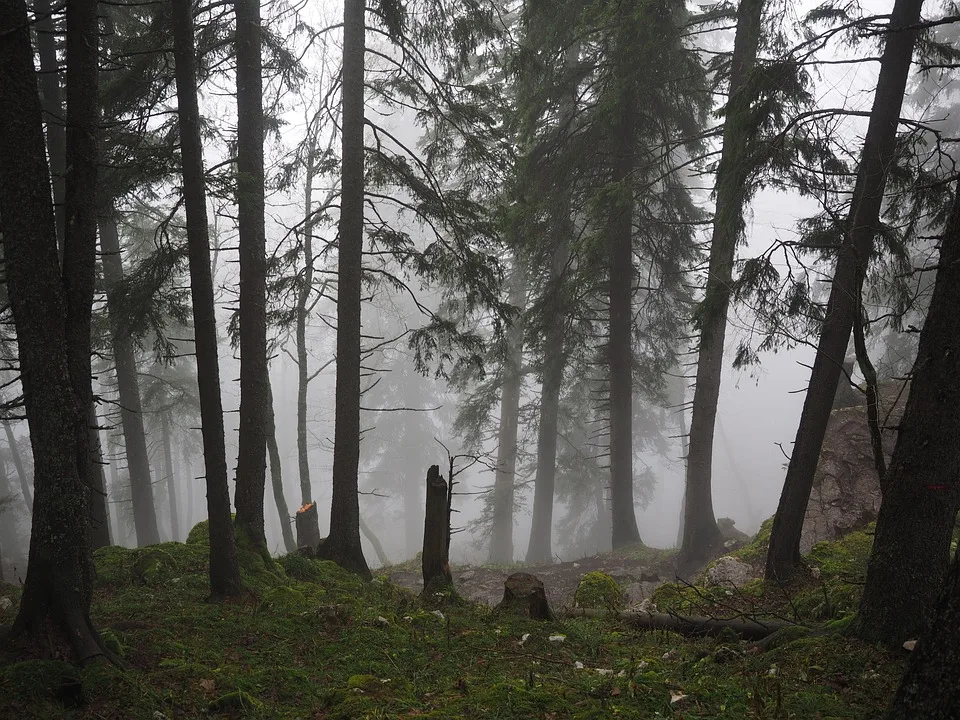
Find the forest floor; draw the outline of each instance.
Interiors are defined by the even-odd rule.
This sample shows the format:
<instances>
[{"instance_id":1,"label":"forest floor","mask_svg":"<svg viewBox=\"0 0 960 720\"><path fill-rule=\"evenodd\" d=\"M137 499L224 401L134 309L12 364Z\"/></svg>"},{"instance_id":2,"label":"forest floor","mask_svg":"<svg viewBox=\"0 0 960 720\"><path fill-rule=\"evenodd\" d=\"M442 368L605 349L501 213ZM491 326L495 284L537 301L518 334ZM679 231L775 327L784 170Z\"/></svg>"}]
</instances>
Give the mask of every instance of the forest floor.
<instances>
[{"instance_id":1,"label":"forest floor","mask_svg":"<svg viewBox=\"0 0 960 720\"><path fill-rule=\"evenodd\" d=\"M122 656L123 667L100 661L79 669L60 661L0 657L0 719L179 720L190 718L298 718L324 720L356 718L495 718L552 720L617 718L806 719L868 719L880 715L901 675L905 652L888 652L848 637L843 630L854 607L871 538L867 532L816 549L807 561L819 569L820 578L765 594L759 580L734 589L663 584L653 597L661 610L729 616L742 609L799 620L817 633L783 633L762 647L730 636L692 639L671 632L639 630L612 614L596 619L562 617L544 623L498 613L485 604L466 602L428 605L381 573L368 584L328 563L291 555L271 563L243 552L243 574L249 593L239 601L222 604L207 603L206 548L202 525L196 528L187 544L169 543L139 550L108 548L96 552L98 579L92 615L109 647ZM579 567L549 568L553 598L562 598L573 575L600 568L579 560ZM607 557L597 562L614 571L623 566L632 580L656 559ZM0 585L0 624L12 622L19 599L19 588ZM761 551L750 545L739 552L747 560ZM487 574L499 580L513 568L498 568Z\"/></svg>"}]
</instances>

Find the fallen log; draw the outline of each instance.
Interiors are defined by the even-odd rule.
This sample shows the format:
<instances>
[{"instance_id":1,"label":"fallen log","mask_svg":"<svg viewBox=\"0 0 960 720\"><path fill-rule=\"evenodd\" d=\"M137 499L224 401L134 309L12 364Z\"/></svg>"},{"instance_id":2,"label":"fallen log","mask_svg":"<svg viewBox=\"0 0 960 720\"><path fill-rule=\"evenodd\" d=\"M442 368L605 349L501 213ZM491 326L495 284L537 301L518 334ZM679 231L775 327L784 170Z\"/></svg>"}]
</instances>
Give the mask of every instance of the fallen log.
<instances>
[{"instance_id":1,"label":"fallen log","mask_svg":"<svg viewBox=\"0 0 960 720\"><path fill-rule=\"evenodd\" d=\"M717 636L731 631L743 639L753 641L760 640L784 628L803 627L787 621L762 621L746 617L729 619L677 615L662 613L652 613L641 611L623 611L615 614L605 610L585 609L570 609L563 613L564 617L612 618L622 620L640 629L659 630L666 630L693 637L710 636Z\"/></svg>"}]
</instances>

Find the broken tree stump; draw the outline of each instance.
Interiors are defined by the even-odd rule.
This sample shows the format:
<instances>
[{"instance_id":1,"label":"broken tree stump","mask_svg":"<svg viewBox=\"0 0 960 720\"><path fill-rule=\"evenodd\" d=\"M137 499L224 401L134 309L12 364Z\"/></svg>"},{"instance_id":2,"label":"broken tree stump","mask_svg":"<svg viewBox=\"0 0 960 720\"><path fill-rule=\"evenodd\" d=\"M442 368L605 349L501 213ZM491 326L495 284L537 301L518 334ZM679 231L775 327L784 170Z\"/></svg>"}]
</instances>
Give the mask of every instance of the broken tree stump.
<instances>
[{"instance_id":1,"label":"broken tree stump","mask_svg":"<svg viewBox=\"0 0 960 720\"><path fill-rule=\"evenodd\" d=\"M295 516L295 521L298 549L308 548L315 553L321 541L317 505L314 501L301 507L297 512Z\"/></svg>"},{"instance_id":2,"label":"broken tree stump","mask_svg":"<svg viewBox=\"0 0 960 720\"><path fill-rule=\"evenodd\" d=\"M422 559L422 570L424 586L423 591L424 596L453 587L452 576L449 565L450 521L450 494L448 484L440 474L438 465L431 465L427 472L426 481L426 497Z\"/></svg>"},{"instance_id":3,"label":"broken tree stump","mask_svg":"<svg viewBox=\"0 0 960 720\"><path fill-rule=\"evenodd\" d=\"M533 575L528 573L518 572L509 576L504 583L504 596L501 602L497 605L496 610L515 614L524 615L537 620L553 620L553 615L549 607L545 593L543 582Z\"/></svg>"}]
</instances>

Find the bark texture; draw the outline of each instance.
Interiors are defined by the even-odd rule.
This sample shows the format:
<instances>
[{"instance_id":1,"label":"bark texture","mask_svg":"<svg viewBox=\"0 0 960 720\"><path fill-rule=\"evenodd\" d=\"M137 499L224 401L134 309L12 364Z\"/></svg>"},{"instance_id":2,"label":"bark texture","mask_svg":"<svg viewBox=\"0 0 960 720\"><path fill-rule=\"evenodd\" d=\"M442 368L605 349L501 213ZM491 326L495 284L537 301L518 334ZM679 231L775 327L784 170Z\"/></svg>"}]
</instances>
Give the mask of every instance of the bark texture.
<instances>
[{"instance_id":1,"label":"bark texture","mask_svg":"<svg viewBox=\"0 0 960 720\"><path fill-rule=\"evenodd\" d=\"M934 610L931 623L910 658L903 678L884 720L954 720L960 716L960 684L957 680L960 675L960 551L952 563L941 594Z\"/></svg>"},{"instance_id":2,"label":"bark texture","mask_svg":"<svg viewBox=\"0 0 960 720\"><path fill-rule=\"evenodd\" d=\"M923 0L897 0L892 12L881 62L875 98L866 135L843 243L840 248L825 316L789 466L772 530L766 565L766 576L784 581L791 576L800 560L800 540L805 512L853 324L858 312L864 276L872 254L874 239L880 226L879 216L888 170L893 163L899 117L916 38Z\"/></svg>"},{"instance_id":3,"label":"bark texture","mask_svg":"<svg viewBox=\"0 0 960 720\"><path fill-rule=\"evenodd\" d=\"M119 320L119 314L111 311L111 335L121 411L121 421L128 467L137 543L140 547L160 542L149 459L144 427L141 397L133 344ZM114 304L115 287L123 280L123 269L117 221L111 210L111 215L100 217L100 239L104 279L107 289L108 310Z\"/></svg>"},{"instance_id":4,"label":"bark texture","mask_svg":"<svg viewBox=\"0 0 960 720\"><path fill-rule=\"evenodd\" d=\"M176 486L176 475L172 457L170 419L168 410L161 412L161 429L166 480L166 487L170 511L171 541L180 541L181 533Z\"/></svg>"},{"instance_id":5,"label":"bark texture","mask_svg":"<svg viewBox=\"0 0 960 720\"><path fill-rule=\"evenodd\" d=\"M919 635L927 625L949 565L950 544L960 498L960 455L956 445L960 430L960 308L960 195L959 191L941 243L939 264L932 299L919 340L918 354L911 375L911 387L891 463L882 484L883 494L857 622L859 636L894 646Z\"/></svg>"},{"instance_id":6,"label":"bark texture","mask_svg":"<svg viewBox=\"0 0 960 720\"><path fill-rule=\"evenodd\" d=\"M261 22L259 0L235 0L237 72L237 190L239 245L240 390L239 447L235 500L237 525L249 542L262 553L267 553L264 525L264 505L269 387L266 335L266 258L264 228L264 193Z\"/></svg>"},{"instance_id":7,"label":"bark texture","mask_svg":"<svg viewBox=\"0 0 960 720\"><path fill-rule=\"evenodd\" d=\"M312 236L313 231L312 196L315 169L316 137L311 135L309 142L305 183L305 219L303 233L303 253L304 271L303 284L298 297L296 329L296 341L298 376L297 417L297 443L299 478L301 494L301 506L313 502L309 462L309 454L307 440L307 393L310 380L306 342L306 323L314 276Z\"/></svg>"},{"instance_id":8,"label":"bark texture","mask_svg":"<svg viewBox=\"0 0 960 720\"><path fill-rule=\"evenodd\" d=\"M611 202L607 240L609 287L609 337L608 341L610 481L611 485L612 545L614 549L641 541L634 508L632 423L633 415L633 321L632 304L634 272L632 234L632 195L628 192L633 162L633 149L630 140L636 133L634 101L629 92L621 99L620 116L615 135L618 144L613 156L612 182L622 189L621 197Z\"/></svg>"},{"instance_id":9,"label":"bark texture","mask_svg":"<svg viewBox=\"0 0 960 720\"><path fill-rule=\"evenodd\" d=\"M283 486L281 460L277 441L272 386L268 386L269 395L268 402L267 435L267 448L269 459L271 482L274 499L277 508L284 546L287 553L291 553L297 551L297 546L293 536L292 519L285 497Z\"/></svg>"},{"instance_id":10,"label":"bark texture","mask_svg":"<svg viewBox=\"0 0 960 720\"><path fill-rule=\"evenodd\" d=\"M345 0L342 87L342 156L341 211L339 223L337 324L337 363L335 425L330 533L317 554L367 578L371 577L360 543L358 483L360 432L360 303L362 275L364 172L363 126L364 115L365 6L363 0Z\"/></svg>"},{"instance_id":11,"label":"bark texture","mask_svg":"<svg viewBox=\"0 0 960 720\"><path fill-rule=\"evenodd\" d=\"M102 447L100 439L99 426L95 403L91 402L88 407L88 439L91 455L91 479L93 483L91 487L90 527L92 550L111 545L111 537L107 494Z\"/></svg>"},{"instance_id":12,"label":"bark texture","mask_svg":"<svg viewBox=\"0 0 960 720\"><path fill-rule=\"evenodd\" d=\"M242 588L240 579L228 484L220 383L216 322L207 216L195 62L195 44L190 0L171 0L171 19L173 34L184 196L199 397L210 543L209 570L211 593L214 598L238 596Z\"/></svg>"},{"instance_id":13,"label":"bark texture","mask_svg":"<svg viewBox=\"0 0 960 720\"><path fill-rule=\"evenodd\" d=\"M722 543L712 504L712 467L714 434L722 371L725 333L731 288L732 271L737 245L743 234L743 212L748 199L751 164L748 158L748 148L753 139L749 120L752 97L746 82L756 64L765 0L741 0L738 10L736 34L730 72L728 103L726 107L722 152L716 179L716 203L704 300L700 307L699 351L686 466L686 480L682 522L681 565L696 567L714 555Z\"/></svg>"},{"instance_id":14,"label":"bark texture","mask_svg":"<svg viewBox=\"0 0 960 720\"><path fill-rule=\"evenodd\" d=\"M523 355L523 327L518 317L506 333L506 355L500 392L500 409L497 464L493 492L494 496L489 561L497 564L512 563L514 559L513 529L518 441L520 396L523 380L521 370ZM522 309L525 303L525 284L523 271L519 266L519 260L515 258L515 270L511 279L510 302L512 306Z\"/></svg>"},{"instance_id":15,"label":"bark texture","mask_svg":"<svg viewBox=\"0 0 960 720\"><path fill-rule=\"evenodd\" d=\"M438 465L433 465L428 470L426 477L426 497L422 560L423 594L426 595L451 587L453 583L449 562L450 526L450 488L440 473Z\"/></svg>"},{"instance_id":16,"label":"bark texture","mask_svg":"<svg viewBox=\"0 0 960 720\"><path fill-rule=\"evenodd\" d=\"M23 634L83 661L103 652L89 616L93 570L89 539L89 487L86 482L89 455L87 412L89 405L76 392L85 378L88 390L90 377L72 378L68 325L68 294L64 286L57 255L57 240L42 126L42 113L33 61L26 6L22 0L0 3L0 127L5 128L0 138L0 229L3 239L6 282L17 333L21 379L35 466L35 491L28 571L20 607L11 632L13 639ZM67 0L68 29L74 34L70 62L76 61L71 97L85 90L96 98L96 3L92 0ZM80 144L72 157L84 167L73 167L76 179L96 180L95 138L85 118L81 100L73 141ZM92 204L85 212L75 208L73 219L88 233L95 208ZM79 286L73 285L73 300L80 299ZM74 189L74 202L85 196ZM75 316L82 316L81 308L74 308Z\"/></svg>"}]
</instances>

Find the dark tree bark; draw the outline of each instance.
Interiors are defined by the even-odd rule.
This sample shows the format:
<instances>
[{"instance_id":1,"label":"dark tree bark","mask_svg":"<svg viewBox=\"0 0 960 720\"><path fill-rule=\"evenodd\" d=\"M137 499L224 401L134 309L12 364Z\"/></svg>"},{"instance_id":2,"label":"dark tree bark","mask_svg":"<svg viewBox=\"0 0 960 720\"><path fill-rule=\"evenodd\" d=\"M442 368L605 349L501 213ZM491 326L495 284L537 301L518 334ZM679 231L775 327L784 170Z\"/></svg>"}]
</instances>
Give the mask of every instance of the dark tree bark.
<instances>
[{"instance_id":1,"label":"dark tree bark","mask_svg":"<svg viewBox=\"0 0 960 720\"><path fill-rule=\"evenodd\" d=\"M17 473L22 495L29 511L32 513L33 507L33 495L31 490L30 483L25 471L16 438L14 434L9 420L4 418L2 422L13 462Z\"/></svg>"},{"instance_id":2,"label":"dark tree bark","mask_svg":"<svg viewBox=\"0 0 960 720\"><path fill-rule=\"evenodd\" d=\"M960 189L941 242L940 259L931 303L919 340L918 354L911 375L910 390L893 454L883 485L883 496L857 622L857 632L862 638L895 646L919 635L928 623L949 564L950 543L960 499L960 456L956 445L960 430L960 310Z\"/></svg>"},{"instance_id":3,"label":"dark tree bark","mask_svg":"<svg viewBox=\"0 0 960 720\"><path fill-rule=\"evenodd\" d=\"M952 563L941 593L932 614L932 621L913 652L885 720L954 720L960 716L960 683L956 682L960 674L960 550Z\"/></svg>"},{"instance_id":4,"label":"dark tree bark","mask_svg":"<svg viewBox=\"0 0 960 720\"><path fill-rule=\"evenodd\" d=\"M268 385L267 440L271 479L273 494L278 513L284 546L288 554L297 551L297 546L293 536L292 519L284 493L282 477L282 469L276 434L276 429L272 385Z\"/></svg>"},{"instance_id":5,"label":"dark tree bark","mask_svg":"<svg viewBox=\"0 0 960 720\"><path fill-rule=\"evenodd\" d=\"M176 542L180 540L181 534L177 501L176 482L176 475L172 455L169 410L162 410L161 415L161 430L168 500L170 508L171 540Z\"/></svg>"},{"instance_id":6,"label":"dark tree bark","mask_svg":"<svg viewBox=\"0 0 960 720\"><path fill-rule=\"evenodd\" d=\"M310 548L311 551L315 552L319 546L322 539L320 535L318 515L318 511L316 503L310 503L301 507L297 512L295 516L295 520L298 549L303 548Z\"/></svg>"},{"instance_id":7,"label":"dark tree bark","mask_svg":"<svg viewBox=\"0 0 960 720\"><path fill-rule=\"evenodd\" d=\"M0 231L3 239L6 283L17 333L21 379L35 466L35 493L28 568L23 595L10 637L28 636L59 651L66 647L78 662L102 653L101 643L89 617L92 581L92 566L89 535L89 487L86 482L89 454L87 411L89 403L77 393L85 378L89 393L89 373L83 378L72 377L70 332L67 323L70 302L80 301L79 277L68 294L61 277L42 123L42 113L30 42L27 10L23 0L11 0L0 5L0 125L4 130L0 138ZM75 99L78 94L89 93L96 108L96 55L98 44L95 0L67 0L68 60L73 71L68 78L68 97L74 100L68 122L77 124L72 134L74 185L82 179L95 187L96 172L95 111L91 128L87 101ZM73 209L67 215L86 233L90 232L94 206ZM85 194L74 188L71 202L86 201ZM73 308L74 317L82 319L82 308Z\"/></svg>"},{"instance_id":8,"label":"dark tree bark","mask_svg":"<svg viewBox=\"0 0 960 720\"><path fill-rule=\"evenodd\" d=\"M319 554L365 577L371 577L360 543L358 481L360 430L360 304L362 276L364 169L363 129L364 111L365 6L363 0L345 0L344 23L342 89L342 152L341 211L339 223L337 325L337 365L335 427L330 535L321 546Z\"/></svg>"},{"instance_id":9,"label":"dark tree bark","mask_svg":"<svg viewBox=\"0 0 960 720\"><path fill-rule=\"evenodd\" d=\"M552 522L555 491L556 461L560 398L566 361L564 344L565 314L562 302L562 285L569 254L570 223L562 223L557 246L554 253L545 309L549 316L543 348L541 400L537 442L537 462L534 486L534 496L530 539L525 561L532 564L549 563L552 559ZM514 447L514 463L516 454Z\"/></svg>"},{"instance_id":10,"label":"dark tree bark","mask_svg":"<svg viewBox=\"0 0 960 720\"><path fill-rule=\"evenodd\" d=\"M899 117L916 38L923 0L897 0L892 11L880 68L877 88L863 149L843 243L840 248L825 316L791 458L772 530L766 565L766 578L785 581L791 576L800 560L800 540L803 522L822 445L851 331L858 312L864 276L873 250L873 242L880 225L879 216L888 169L893 163Z\"/></svg>"},{"instance_id":11,"label":"dark tree bark","mask_svg":"<svg viewBox=\"0 0 960 720\"><path fill-rule=\"evenodd\" d=\"M242 590L231 510L227 473L217 341L216 319L207 218L202 149L197 92L193 22L190 0L171 0L171 19L173 34L184 194L200 410L210 543L209 568L211 595L216 598L238 596Z\"/></svg>"},{"instance_id":12,"label":"dark tree bark","mask_svg":"<svg viewBox=\"0 0 960 720\"><path fill-rule=\"evenodd\" d=\"M498 458L493 491L494 495L489 562L494 563L512 563L514 559L513 532L519 421L519 407L523 377L521 368L523 357L523 327L518 317L506 333L506 352L500 396L500 419L498 431ZM519 264L519 258L514 258L515 267L512 279L509 301L515 307L524 309L526 293L524 273Z\"/></svg>"},{"instance_id":13,"label":"dark tree bark","mask_svg":"<svg viewBox=\"0 0 960 720\"><path fill-rule=\"evenodd\" d=\"M261 25L259 0L234 0L237 26L235 40L237 59L237 190L240 274L239 284L240 352L240 378L239 449L235 498L237 527L260 552L267 553L264 525L264 506L268 402L269 386L266 337L266 259L264 227L264 190Z\"/></svg>"},{"instance_id":14,"label":"dark tree bark","mask_svg":"<svg viewBox=\"0 0 960 720\"><path fill-rule=\"evenodd\" d=\"M427 595L452 586L453 582L449 564L450 522L450 496L447 482L440 473L438 465L433 465L428 470L426 478L426 499L422 559L423 593Z\"/></svg>"},{"instance_id":15,"label":"dark tree bark","mask_svg":"<svg viewBox=\"0 0 960 720\"><path fill-rule=\"evenodd\" d=\"M62 260L65 231L65 187L66 165L66 142L63 95L61 88L61 72L56 52L56 33L52 7L49 0L34 0L33 7L36 18L36 46L40 64L40 86L49 162L52 183L59 253Z\"/></svg>"},{"instance_id":16,"label":"dark tree bark","mask_svg":"<svg viewBox=\"0 0 960 720\"><path fill-rule=\"evenodd\" d=\"M549 607L543 583L540 579L529 573L520 572L511 574L504 583L504 595L501 601L496 607L496 611L526 616L535 620L552 620L554 616Z\"/></svg>"},{"instance_id":17,"label":"dark tree bark","mask_svg":"<svg viewBox=\"0 0 960 720\"><path fill-rule=\"evenodd\" d=\"M309 142L305 183L305 219L303 233L303 253L304 271L303 284L298 297L296 332L296 341L298 376L297 419L297 442L299 479L301 491L301 506L312 502L312 495L307 438L307 393L310 380L306 342L306 323L314 276L312 236L313 228L312 194L315 169L316 137L311 135Z\"/></svg>"},{"instance_id":18,"label":"dark tree bark","mask_svg":"<svg viewBox=\"0 0 960 720\"><path fill-rule=\"evenodd\" d=\"M612 526L612 545L614 549L640 541L634 506L633 485L632 401L633 397L632 306L633 285L632 198L611 202L609 224L607 229L609 290L609 329L608 352L609 374L609 430ZM633 161L633 149L629 140L635 136L635 111L633 98L629 94L621 100L621 115L615 135L618 146L613 159L613 184L629 187Z\"/></svg>"},{"instance_id":19,"label":"dark tree bark","mask_svg":"<svg viewBox=\"0 0 960 720\"><path fill-rule=\"evenodd\" d=\"M712 503L712 468L714 433L722 370L725 333L731 288L732 269L738 244L743 232L743 214L748 195L751 164L747 158L748 148L753 139L749 122L751 94L745 84L756 63L765 0L741 0L738 11L736 36L730 71L729 92L723 135L723 147L716 180L716 204L704 300L700 307L700 327L699 350L687 460L680 563L691 567L699 566L713 555L722 542Z\"/></svg>"},{"instance_id":20,"label":"dark tree bark","mask_svg":"<svg viewBox=\"0 0 960 720\"><path fill-rule=\"evenodd\" d=\"M140 390L133 344L119 321L119 315L110 312L111 332L121 412L121 418L130 482L134 521L138 547L161 542L156 515L149 457L144 428ZM116 286L123 280L123 268L117 222L111 208L110 215L101 217L100 226L100 237L104 278L107 289L107 299L108 309L115 304L114 295Z\"/></svg>"},{"instance_id":21,"label":"dark tree bark","mask_svg":"<svg viewBox=\"0 0 960 720\"><path fill-rule=\"evenodd\" d=\"M111 539L108 504L102 447L100 442L99 425L95 403L91 402L88 407L88 440L91 453L92 473L90 520L91 546L92 550L111 545Z\"/></svg>"}]
</instances>

